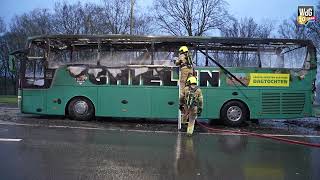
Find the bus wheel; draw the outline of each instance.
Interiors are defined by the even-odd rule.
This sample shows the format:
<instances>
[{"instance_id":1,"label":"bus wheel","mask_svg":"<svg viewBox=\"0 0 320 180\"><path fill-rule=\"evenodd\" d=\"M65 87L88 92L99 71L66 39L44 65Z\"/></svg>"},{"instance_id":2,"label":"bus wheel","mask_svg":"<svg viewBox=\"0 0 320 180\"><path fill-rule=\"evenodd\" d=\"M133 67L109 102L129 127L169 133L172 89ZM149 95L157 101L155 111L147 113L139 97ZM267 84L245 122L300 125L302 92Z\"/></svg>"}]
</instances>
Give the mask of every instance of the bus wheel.
<instances>
[{"instance_id":1,"label":"bus wheel","mask_svg":"<svg viewBox=\"0 0 320 180\"><path fill-rule=\"evenodd\" d=\"M225 104L224 105L221 110L220 113L221 120L223 121L225 125L232 126L238 126L242 124L245 119L249 117L249 112L246 106L246 105L239 101L230 101Z\"/></svg>"},{"instance_id":2,"label":"bus wheel","mask_svg":"<svg viewBox=\"0 0 320 180\"><path fill-rule=\"evenodd\" d=\"M79 120L91 120L94 116L94 107L90 100L89 100L86 98L81 97L77 97L72 100L71 101L68 106L68 111L69 115L72 119Z\"/></svg>"}]
</instances>

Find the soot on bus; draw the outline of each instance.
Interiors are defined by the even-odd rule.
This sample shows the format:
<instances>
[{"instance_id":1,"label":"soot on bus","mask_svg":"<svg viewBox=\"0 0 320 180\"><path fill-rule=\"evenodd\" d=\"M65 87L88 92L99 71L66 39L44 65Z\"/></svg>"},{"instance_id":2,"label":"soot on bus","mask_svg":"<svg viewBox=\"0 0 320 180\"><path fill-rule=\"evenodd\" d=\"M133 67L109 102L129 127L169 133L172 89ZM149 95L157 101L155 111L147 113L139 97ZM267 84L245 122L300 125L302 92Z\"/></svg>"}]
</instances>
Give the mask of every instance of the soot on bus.
<instances>
[{"instance_id":1,"label":"soot on bus","mask_svg":"<svg viewBox=\"0 0 320 180\"><path fill-rule=\"evenodd\" d=\"M178 77L179 69L176 67L135 67L117 68L99 67L77 66L68 66L67 70L72 77L80 84L82 84L86 81L90 81L92 84L99 85L125 85L148 86L178 86ZM198 85L202 87L219 87L219 71L199 70L195 70L198 78Z\"/></svg>"}]
</instances>

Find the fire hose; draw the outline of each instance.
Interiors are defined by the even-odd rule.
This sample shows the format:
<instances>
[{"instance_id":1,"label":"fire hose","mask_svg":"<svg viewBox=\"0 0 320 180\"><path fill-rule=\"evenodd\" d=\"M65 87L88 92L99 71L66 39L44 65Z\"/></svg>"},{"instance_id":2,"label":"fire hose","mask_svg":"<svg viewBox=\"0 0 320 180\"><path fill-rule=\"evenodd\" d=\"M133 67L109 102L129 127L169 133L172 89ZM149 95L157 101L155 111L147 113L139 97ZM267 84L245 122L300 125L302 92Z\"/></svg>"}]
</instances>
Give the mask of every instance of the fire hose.
<instances>
[{"instance_id":1,"label":"fire hose","mask_svg":"<svg viewBox=\"0 0 320 180\"><path fill-rule=\"evenodd\" d=\"M237 134L246 135L250 136L263 138L275 140L291 144L295 144L307 146L313 147L320 148L320 144L305 142L307 141L301 141L284 138L278 137L271 135L261 134L252 132L240 131L231 130L227 130L216 128L209 127L200 122L196 121L199 126L212 132L219 132Z\"/></svg>"}]
</instances>

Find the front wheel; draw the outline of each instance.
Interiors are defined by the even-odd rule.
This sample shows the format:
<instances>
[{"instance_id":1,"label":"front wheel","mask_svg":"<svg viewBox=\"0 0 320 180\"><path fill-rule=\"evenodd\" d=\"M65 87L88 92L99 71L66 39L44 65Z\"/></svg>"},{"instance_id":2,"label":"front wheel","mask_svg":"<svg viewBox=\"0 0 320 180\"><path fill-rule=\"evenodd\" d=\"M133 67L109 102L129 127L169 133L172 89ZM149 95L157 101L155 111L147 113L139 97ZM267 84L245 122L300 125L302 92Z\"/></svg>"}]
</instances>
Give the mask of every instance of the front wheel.
<instances>
[{"instance_id":1,"label":"front wheel","mask_svg":"<svg viewBox=\"0 0 320 180\"><path fill-rule=\"evenodd\" d=\"M249 111L246 106L242 102L238 101L229 101L223 106L220 112L220 116L225 125L234 126L238 126L242 124L245 119L249 118Z\"/></svg>"},{"instance_id":2,"label":"front wheel","mask_svg":"<svg viewBox=\"0 0 320 180\"><path fill-rule=\"evenodd\" d=\"M68 106L68 111L69 115L72 119L79 120L91 120L94 116L94 107L90 100L89 100L86 98L80 97L79 97L72 99Z\"/></svg>"}]
</instances>

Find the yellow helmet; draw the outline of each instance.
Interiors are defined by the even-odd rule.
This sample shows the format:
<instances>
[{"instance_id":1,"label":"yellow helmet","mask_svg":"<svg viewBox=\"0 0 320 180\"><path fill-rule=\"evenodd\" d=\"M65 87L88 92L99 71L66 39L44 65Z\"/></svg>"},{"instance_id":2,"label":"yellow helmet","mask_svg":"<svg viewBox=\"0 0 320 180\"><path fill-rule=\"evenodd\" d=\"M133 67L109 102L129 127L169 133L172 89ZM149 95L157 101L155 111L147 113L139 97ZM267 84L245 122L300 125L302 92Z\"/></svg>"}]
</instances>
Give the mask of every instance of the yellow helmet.
<instances>
[{"instance_id":1,"label":"yellow helmet","mask_svg":"<svg viewBox=\"0 0 320 180\"><path fill-rule=\"evenodd\" d=\"M188 47L186 46L181 46L179 49L180 54L181 53L185 53L188 52Z\"/></svg>"},{"instance_id":2,"label":"yellow helmet","mask_svg":"<svg viewBox=\"0 0 320 180\"><path fill-rule=\"evenodd\" d=\"M191 85L192 84L197 84L197 80L196 77L192 76L187 79L187 83Z\"/></svg>"}]
</instances>

